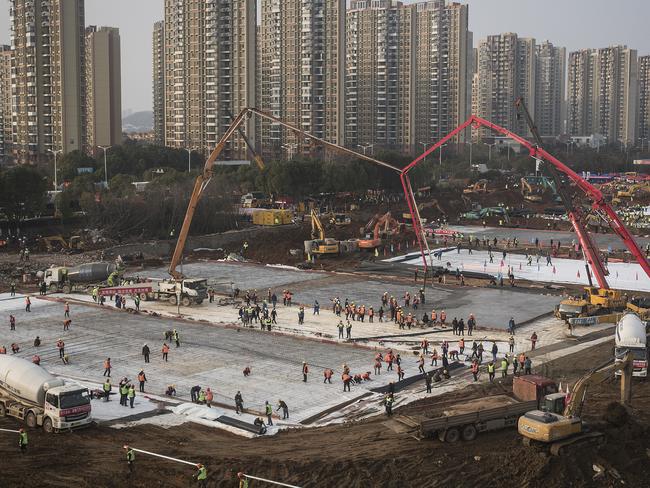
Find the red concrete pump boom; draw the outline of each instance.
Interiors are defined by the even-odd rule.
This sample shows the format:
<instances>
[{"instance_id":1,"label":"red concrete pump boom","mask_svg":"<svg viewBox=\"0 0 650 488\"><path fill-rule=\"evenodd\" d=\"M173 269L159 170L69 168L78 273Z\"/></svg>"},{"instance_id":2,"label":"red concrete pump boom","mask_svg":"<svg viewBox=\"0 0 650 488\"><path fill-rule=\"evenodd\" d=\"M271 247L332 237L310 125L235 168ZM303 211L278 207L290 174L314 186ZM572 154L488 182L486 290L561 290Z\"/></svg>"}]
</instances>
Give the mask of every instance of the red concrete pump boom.
<instances>
[{"instance_id":1,"label":"red concrete pump boom","mask_svg":"<svg viewBox=\"0 0 650 488\"><path fill-rule=\"evenodd\" d=\"M400 176L409 208L413 217L413 223L425 266L427 267L425 251L428 247L422 228L408 174L411 169L440 147L469 127L477 128L485 127L510 138L527 148L531 157L545 161L567 176L591 201L591 207L612 229L622 240L625 245L642 267L646 274L650 277L650 265L632 235L624 225L616 213L606 201L601 191L592 185L563 163L543 149L532 144L522 137L504 128L472 114L471 117L432 146L403 169ZM609 288L605 277L606 271L602 263L598 250L584 230L584 226L576 225L574 220L580 216L570 211L569 217L572 221L584 250L587 261L590 264L600 288Z\"/></svg>"}]
</instances>

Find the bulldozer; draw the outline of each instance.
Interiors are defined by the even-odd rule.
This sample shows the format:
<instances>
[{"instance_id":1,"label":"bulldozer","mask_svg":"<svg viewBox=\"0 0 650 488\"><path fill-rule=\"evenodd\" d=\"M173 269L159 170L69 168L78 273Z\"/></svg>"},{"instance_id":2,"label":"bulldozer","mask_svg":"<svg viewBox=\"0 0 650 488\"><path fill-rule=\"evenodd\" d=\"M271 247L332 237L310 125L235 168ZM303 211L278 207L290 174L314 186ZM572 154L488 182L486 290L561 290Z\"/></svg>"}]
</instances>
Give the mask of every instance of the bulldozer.
<instances>
[{"instance_id":1,"label":"bulldozer","mask_svg":"<svg viewBox=\"0 0 650 488\"><path fill-rule=\"evenodd\" d=\"M627 298L620 290L616 290L593 287L585 287L585 291L583 295L579 297L570 297L561 301L555 310L555 316L560 319L567 321L572 318L585 317L589 317L599 315L604 315L623 310L626 308Z\"/></svg>"},{"instance_id":2,"label":"bulldozer","mask_svg":"<svg viewBox=\"0 0 650 488\"><path fill-rule=\"evenodd\" d=\"M55 235L41 238L41 241L47 252L66 251L82 251L83 247L82 236L71 236L67 242L61 235Z\"/></svg>"},{"instance_id":3,"label":"bulldozer","mask_svg":"<svg viewBox=\"0 0 650 488\"><path fill-rule=\"evenodd\" d=\"M518 419L518 432L523 438L523 443L528 446L537 445L549 446L551 454L558 456L565 454L569 445L593 443L599 444L604 442L604 436L601 432L590 431L581 417L584 404L589 386L603 381L619 371L621 372L621 402L624 406L631 402L631 389L633 357L628 351L615 359L611 359L590 371L577 381L570 395L561 392L546 396L541 409L528 412Z\"/></svg>"}]
</instances>

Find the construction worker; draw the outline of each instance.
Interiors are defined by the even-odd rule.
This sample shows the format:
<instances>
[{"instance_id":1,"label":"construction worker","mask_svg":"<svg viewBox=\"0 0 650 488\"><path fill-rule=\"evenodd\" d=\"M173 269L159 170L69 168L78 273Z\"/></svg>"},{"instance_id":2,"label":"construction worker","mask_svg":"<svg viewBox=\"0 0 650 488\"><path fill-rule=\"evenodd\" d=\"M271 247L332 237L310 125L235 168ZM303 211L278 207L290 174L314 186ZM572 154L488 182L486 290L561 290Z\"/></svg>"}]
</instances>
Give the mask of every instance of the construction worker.
<instances>
[{"instance_id":1,"label":"construction worker","mask_svg":"<svg viewBox=\"0 0 650 488\"><path fill-rule=\"evenodd\" d=\"M249 481L243 472L239 472L237 475L239 480L239 488L249 488Z\"/></svg>"},{"instance_id":2,"label":"construction worker","mask_svg":"<svg viewBox=\"0 0 650 488\"><path fill-rule=\"evenodd\" d=\"M487 367L487 369L489 377L490 382L493 382L495 375L495 365L493 361L489 361Z\"/></svg>"},{"instance_id":3,"label":"construction worker","mask_svg":"<svg viewBox=\"0 0 650 488\"><path fill-rule=\"evenodd\" d=\"M214 396L213 393L209 387L207 389L206 387L205 398L205 402L208 408L211 408L211 404L213 400Z\"/></svg>"},{"instance_id":4,"label":"construction worker","mask_svg":"<svg viewBox=\"0 0 650 488\"><path fill-rule=\"evenodd\" d=\"M432 377L430 373L429 374L425 374L424 378L425 380L427 394L432 392Z\"/></svg>"},{"instance_id":5,"label":"construction worker","mask_svg":"<svg viewBox=\"0 0 650 488\"><path fill-rule=\"evenodd\" d=\"M422 354L420 354L418 361L418 366L419 372L423 373L423 374L425 373L424 364L424 355Z\"/></svg>"},{"instance_id":6,"label":"construction worker","mask_svg":"<svg viewBox=\"0 0 650 488\"><path fill-rule=\"evenodd\" d=\"M71 323L71 319L67 318L64 321L63 325L63 329L64 331L68 331Z\"/></svg>"},{"instance_id":7,"label":"construction worker","mask_svg":"<svg viewBox=\"0 0 650 488\"><path fill-rule=\"evenodd\" d=\"M59 357L62 358L64 357L65 353L65 343L59 338L56 344L57 347L59 351Z\"/></svg>"},{"instance_id":8,"label":"construction worker","mask_svg":"<svg viewBox=\"0 0 650 488\"><path fill-rule=\"evenodd\" d=\"M178 331L175 329L173 329L172 336L173 341L176 343L176 347L180 347L180 340Z\"/></svg>"},{"instance_id":9,"label":"construction worker","mask_svg":"<svg viewBox=\"0 0 650 488\"><path fill-rule=\"evenodd\" d=\"M384 398L383 402L387 416L392 416L392 406L394 402L394 398L392 394L387 394Z\"/></svg>"},{"instance_id":10,"label":"construction worker","mask_svg":"<svg viewBox=\"0 0 650 488\"><path fill-rule=\"evenodd\" d=\"M205 404L206 400L206 397L205 390L201 389L198 396L198 403L201 404Z\"/></svg>"},{"instance_id":11,"label":"construction worker","mask_svg":"<svg viewBox=\"0 0 650 488\"><path fill-rule=\"evenodd\" d=\"M35 346L33 347L40 347L41 343L40 336L37 336L34 341L33 345Z\"/></svg>"},{"instance_id":12,"label":"construction worker","mask_svg":"<svg viewBox=\"0 0 650 488\"><path fill-rule=\"evenodd\" d=\"M350 391L350 387L352 380L352 376L349 374L344 372L342 375L342 379L344 386L343 392L348 391Z\"/></svg>"},{"instance_id":13,"label":"construction worker","mask_svg":"<svg viewBox=\"0 0 650 488\"><path fill-rule=\"evenodd\" d=\"M439 358L439 356L438 352L436 348L434 348L432 353L431 356L431 366L437 366L437 362Z\"/></svg>"},{"instance_id":14,"label":"construction worker","mask_svg":"<svg viewBox=\"0 0 650 488\"><path fill-rule=\"evenodd\" d=\"M404 371L399 363L397 366L398 381L404 380L403 379L405 375Z\"/></svg>"},{"instance_id":15,"label":"construction worker","mask_svg":"<svg viewBox=\"0 0 650 488\"><path fill-rule=\"evenodd\" d=\"M190 390L191 398L191 402L195 404L198 400L199 394L202 388L198 385L194 385Z\"/></svg>"},{"instance_id":16,"label":"construction worker","mask_svg":"<svg viewBox=\"0 0 650 488\"><path fill-rule=\"evenodd\" d=\"M162 350L162 357L165 362L169 361L168 360L168 354L170 349L168 345L165 343L163 343Z\"/></svg>"},{"instance_id":17,"label":"construction worker","mask_svg":"<svg viewBox=\"0 0 650 488\"><path fill-rule=\"evenodd\" d=\"M31 312L31 300L29 295L25 297L25 311L27 312Z\"/></svg>"},{"instance_id":18,"label":"construction worker","mask_svg":"<svg viewBox=\"0 0 650 488\"><path fill-rule=\"evenodd\" d=\"M129 385L125 377L121 382L119 389L120 389L120 404L123 406L127 406L127 398L129 391Z\"/></svg>"},{"instance_id":19,"label":"construction worker","mask_svg":"<svg viewBox=\"0 0 650 488\"><path fill-rule=\"evenodd\" d=\"M243 412L243 398L240 391L239 390L235 396L236 411L237 415Z\"/></svg>"},{"instance_id":20,"label":"construction worker","mask_svg":"<svg viewBox=\"0 0 650 488\"><path fill-rule=\"evenodd\" d=\"M150 349L147 344L144 344L142 350L142 354L144 357L145 364L146 363L150 363L149 362Z\"/></svg>"},{"instance_id":21,"label":"construction worker","mask_svg":"<svg viewBox=\"0 0 650 488\"><path fill-rule=\"evenodd\" d=\"M493 343L491 349L493 360L492 360L495 364L497 360L498 347L495 340Z\"/></svg>"},{"instance_id":22,"label":"construction worker","mask_svg":"<svg viewBox=\"0 0 650 488\"><path fill-rule=\"evenodd\" d=\"M326 368L324 371L324 383L328 383L331 384L331 379L333 375L333 370L329 368Z\"/></svg>"},{"instance_id":23,"label":"construction worker","mask_svg":"<svg viewBox=\"0 0 650 488\"><path fill-rule=\"evenodd\" d=\"M133 386L132 384L128 386L127 397L129 401L130 407L130 408L134 408L134 402L136 394L134 384Z\"/></svg>"},{"instance_id":24,"label":"construction worker","mask_svg":"<svg viewBox=\"0 0 650 488\"><path fill-rule=\"evenodd\" d=\"M507 355L502 359L501 363L502 377L505 378L507 377L507 372L509 364L507 357Z\"/></svg>"},{"instance_id":25,"label":"construction worker","mask_svg":"<svg viewBox=\"0 0 650 488\"><path fill-rule=\"evenodd\" d=\"M94 302L97 302L98 294L98 287L94 287L92 290L92 297Z\"/></svg>"},{"instance_id":26,"label":"construction worker","mask_svg":"<svg viewBox=\"0 0 650 488\"><path fill-rule=\"evenodd\" d=\"M129 473L132 473L134 469L135 453L134 451L129 445L125 446L126 452L126 458L129 471Z\"/></svg>"},{"instance_id":27,"label":"construction worker","mask_svg":"<svg viewBox=\"0 0 650 488\"><path fill-rule=\"evenodd\" d=\"M338 338L343 339L344 337L344 324L342 320L340 320L337 326L338 330Z\"/></svg>"},{"instance_id":28,"label":"construction worker","mask_svg":"<svg viewBox=\"0 0 650 488\"><path fill-rule=\"evenodd\" d=\"M24 428L20 428L19 431L19 447L22 454L26 452L28 444L28 437L27 433Z\"/></svg>"},{"instance_id":29,"label":"construction worker","mask_svg":"<svg viewBox=\"0 0 650 488\"><path fill-rule=\"evenodd\" d=\"M538 336L537 336L536 332L533 332L530 339L531 341L531 350L534 351L538 340Z\"/></svg>"},{"instance_id":30,"label":"construction worker","mask_svg":"<svg viewBox=\"0 0 650 488\"><path fill-rule=\"evenodd\" d=\"M530 375L532 372L532 359L531 361L530 357L527 356L525 357L524 368L524 374L526 375Z\"/></svg>"},{"instance_id":31,"label":"construction worker","mask_svg":"<svg viewBox=\"0 0 650 488\"><path fill-rule=\"evenodd\" d=\"M381 359L381 355L378 356L380 357L375 359L374 368L374 374L376 375L380 375L381 373L382 364Z\"/></svg>"},{"instance_id":32,"label":"construction worker","mask_svg":"<svg viewBox=\"0 0 650 488\"><path fill-rule=\"evenodd\" d=\"M12 281L10 285L10 296L15 296L16 289L16 285L14 281Z\"/></svg>"},{"instance_id":33,"label":"construction worker","mask_svg":"<svg viewBox=\"0 0 650 488\"><path fill-rule=\"evenodd\" d=\"M144 393L145 382L147 382L147 379L143 369L141 370L138 375L139 387L139 392Z\"/></svg>"},{"instance_id":34,"label":"construction worker","mask_svg":"<svg viewBox=\"0 0 650 488\"><path fill-rule=\"evenodd\" d=\"M134 299L135 306L137 311L141 310L140 309L140 304L141 300L139 296L140 295L136 295Z\"/></svg>"},{"instance_id":35,"label":"construction worker","mask_svg":"<svg viewBox=\"0 0 650 488\"><path fill-rule=\"evenodd\" d=\"M10 315L9 319L10 323L10 329L11 331L15 331L16 321L15 316L11 315Z\"/></svg>"},{"instance_id":36,"label":"construction worker","mask_svg":"<svg viewBox=\"0 0 650 488\"><path fill-rule=\"evenodd\" d=\"M473 377L475 382L478 381L479 367L478 361L476 359L472 361L471 370Z\"/></svg>"},{"instance_id":37,"label":"construction worker","mask_svg":"<svg viewBox=\"0 0 650 488\"><path fill-rule=\"evenodd\" d=\"M267 425L271 426L272 424L273 426L272 417L273 410L272 407L267 400L265 403L265 411L267 418Z\"/></svg>"},{"instance_id":38,"label":"construction worker","mask_svg":"<svg viewBox=\"0 0 650 488\"><path fill-rule=\"evenodd\" d=\"M0 345L0 354L6 354L6 348L3 344L1 347Z\"/></svg>"},{"instance_id":39,"label":"construction worker","mask_svg":"<svg viewBox=\"0 0 650 488\"><path fill-rule=\"evenodd\" d=\"M307 363L303 361L302 366L303 382L307 382L307 378L309 370Z\"/></svg>"},{"instance_id":40,"label":"construction worker","mask_svg":"<svg viewBox=\"0 0 650 488\"><path fill-rule=\"evenodd\" d=\"M204 465L203 465L199 463L195 466L199 469L198 470L194 477L197 481L199 487L204 488L207 486L207 471Z\"/></svg>"},{"instance_id":41,"label":"construction worker","mask_svg":"<svg viewBox=\"0 0 650 488\"><path fill-rule=\"evenodd\" d=\"M110 393L112 389L112 385L110 379L111 378L107 378L103 385L103 388L105 401L109 401L110 399Z\"/></svg>"},{"instance_id":42,"label":"construction worker","mask_svg":"<svg viewBox=\"0 0 650 488\"><path fill-rule=\"evenodd\" d=\"M429 344L428 340L426 338L422 340L420 346L423 354L426 355L428 354L428 350Z\"/></svg>"},{"instance_id":43,"label":"construction worker","mask_svg":"<svg viewBox=\"0 0 650 488\"><path fill-rule=\"evenodd\" d=\"M64 318L69 318L70 316L70 308L69 303L70 302L66 301L64 307Z\"/></svg>"},{"instance_id":44,"label":"construction worker","mask_svg":"<svg viewBox=\"0 0 650 488\"><path fill-rule=\"evenodd\" d=\"M346 328L346 337L347 339L351 339L351 335L352 325L348 320Z\"/></svg>"},{"instance_id":45,"label":"construction worker","mask_svg":"<svg viewBox=\"0 0 650 488\"><path fill-rule=\"evenodd\" d=\"M104 371L103 376L107 376L109 379L111 375L111 361L110 357L105 360L104 361Z\"/></svg>"},{"instance_id":46,"label":"construction worker","mask_svg":"<svg viewBox=\"0 0 650 488\"><path fill-rule=\"evenodd\" d=\"M280 399L278 403L278 409L277 407L276 411L282 409L283 415L283 420L289 418L289 413L287 404L282 400Z\"/></svg>"},{"instance_id":47,"label":"construction worker","mask_svg":"<svg viewBox=\"0 0 650 488\"><path fill-rule=\"evenodd\" d=\"M512 334L509 338L508 342L509 344L509 352L512 353L514 352L515 340L513 335Z\"/></svg>"}]
</instances>

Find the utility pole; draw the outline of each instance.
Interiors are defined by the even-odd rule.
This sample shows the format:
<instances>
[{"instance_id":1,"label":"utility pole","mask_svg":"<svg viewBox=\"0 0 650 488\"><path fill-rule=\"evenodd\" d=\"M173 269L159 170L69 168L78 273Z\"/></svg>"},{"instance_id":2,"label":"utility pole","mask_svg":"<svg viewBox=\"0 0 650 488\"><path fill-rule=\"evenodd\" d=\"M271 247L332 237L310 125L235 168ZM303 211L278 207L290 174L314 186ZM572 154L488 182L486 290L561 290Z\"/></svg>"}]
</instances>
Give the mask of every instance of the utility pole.
<instances>
[{"instance_id":1,"label":"utility pole","mask_svg":"<svg viewBox=\"0 0 650 488\"><path fill-rule=\"evenodd\" d=\"M492 147L496 145L497 143L495 142L491 144L487 143L484 142L483 144L487 145L489 148L489 161L491 161L491 155Z\"/></svg>"},{"instance_id":2,"label":"utility pole","mask_svg":"<svg viewBox=\"0 0 650 488\"><path fill-rule=\"evenodd\" d=\"M111 148L113 146L97 146L104 151L104 159L105 179L105 186L107 190L108 188L108 184L107 163L107 150Z\"/></svg>"},{"instance_id":3,"label":"utility pole","mask_svg":"<svg viewBox=\"0 0 650 488\"><path fill-rule=\"evenodd\" d=\"M48 151L52 153L54 157L54 191L58 191L58 177L57 172L58 174L57 167L57 155L62 153L62 150L53 150L49 149Z\"/></svg>"},{"instance_id":4,"label":"utility pole","mask_svg":"<svg viewBox=\"0 0 650 488\"><path fill-rule=\"evenodd\" d=\"M191 154L193 150L194 149L188 148L184 149L188 152L188 173L191 172Z\"/></svg>"}]
</instances>

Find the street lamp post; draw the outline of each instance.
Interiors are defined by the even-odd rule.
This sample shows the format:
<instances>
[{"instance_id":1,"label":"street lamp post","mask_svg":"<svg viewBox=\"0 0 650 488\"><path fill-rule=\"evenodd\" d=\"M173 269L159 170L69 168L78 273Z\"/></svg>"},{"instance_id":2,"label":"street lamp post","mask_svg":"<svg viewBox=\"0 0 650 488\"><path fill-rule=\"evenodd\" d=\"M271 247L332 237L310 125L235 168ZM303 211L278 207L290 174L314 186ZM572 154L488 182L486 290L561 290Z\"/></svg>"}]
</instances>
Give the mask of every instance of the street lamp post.
<instances>
[{"instance_id":1,"label":"street lamp post","mask_svg":"<svg viewBox=\"0 0 650 488\"><path fill-rule=\"evenodd\" d=\"M58 185L57 164L57 155L62 153L62 150L51 150L51 149L47 151L51 152L54 156L54 191L58 191Z\"/></svg>"},{"instance_id":2,"label":"street lamp post","mask_svg":"<svg viewBox=\"0 0 650 488\"><path fill-rule=\"evenodd\" d=\"M569 155L569 150L571 146L574 142L574 141L570 140L572 141L565 142L565 145L567 146L566 153L568 157Z\"/></svg>"},{"instance_id":3,"label":"street lamp post","mask_svg":"<svg viewBox=\"0 0 650 488\"><path fill-rule=\"evenodd\" d=\"M113 146L97 146L104 151L104 160L105 180L105 186L108 190L108 185L107 164L107 150L111 148Z\"/></svg>"},{"instance_id":4,"label":"street lamp post","mask_svg":"<svg viewBox=\"0 0 650 488\"><path fill-rule=\"evenodd\" d=\"M188 148L184 149L188 152L188 173L191 172L191 154L193 150L194 149Z\"/></svg>"},{"instance_id":5,"label":"street lamp post","mask_svg":"<svg viewBox=\"0 0 650 488\"><path fill-rule=\"evenodd\" d=\"M289 160L293 159L294 151L298 146L296 143L288 143L280 147L284 148L287 152L287 159Z\"/></svg>"},{"instance_id":6,"label":"street lamp post","mask_svg":"<svg viewBox=\"0 0 650 488\"><path fill-rule=\"evenodd\" d=\"M443 147L447 146L449 144L443 144L439 146L439 166L441 166L442 162L442 151Z\"/></svg>"},{"instance_id":7,"label":"street lamp post","mask_svg":"<svg viewBox=\"0 0 650 488\"><path fill-rule=\"evenodd\" d=\"M496 145L497 143L495 142L491 144L483 142L483 144L487 145L489 148L489 161L491 161L491 153L492 147Z\"/></svg>"},{"instance_id":8,"label":"street lamp post","mask_svg":"<svg viewBox=\"0 0 650 488\"><path fill-rule=\"evenodd\" d=\"M423 147L423 152L425 152L427 151L427 147L433 143L419 142ZM426 164L426 156L425 154L424 161Z\"/></svg>"},{"instance_id":9,"label":"street lamp post","mask_svg":"<svg viewBox=\"0 0 650 488\"><path fill-rule=\"evenodd\" d=\"M473 141L470 141L469 144L470 149L469 154L469 164L471 168L472 162L472 153Z\"/></svg>"}]
</instances>

